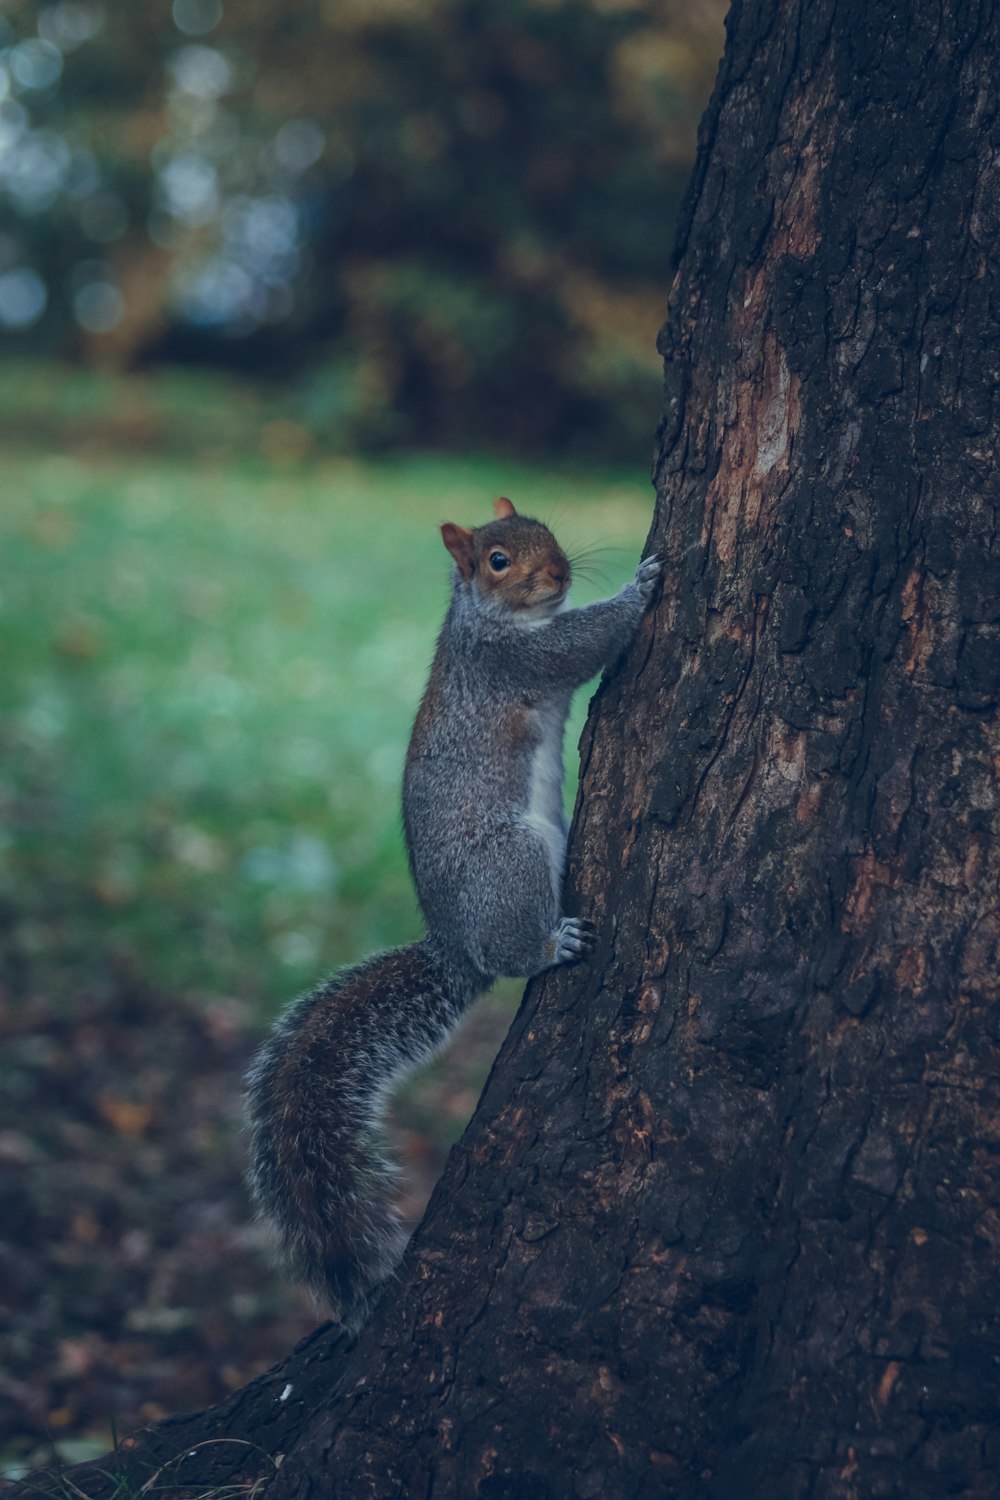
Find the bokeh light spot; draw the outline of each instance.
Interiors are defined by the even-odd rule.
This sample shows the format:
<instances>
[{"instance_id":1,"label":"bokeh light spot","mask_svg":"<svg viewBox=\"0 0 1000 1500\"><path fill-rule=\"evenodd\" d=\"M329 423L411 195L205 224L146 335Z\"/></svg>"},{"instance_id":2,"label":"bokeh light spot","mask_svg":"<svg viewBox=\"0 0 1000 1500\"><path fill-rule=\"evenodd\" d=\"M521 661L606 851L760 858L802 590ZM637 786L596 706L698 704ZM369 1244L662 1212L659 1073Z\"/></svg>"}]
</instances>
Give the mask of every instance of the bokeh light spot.
<instances>
[{"instance_id":1,"label":"bokeh light spot","mask_svg":"<svg viewBox=\"0 0 1000 1500\"><path fill-rule=\"evenodd\" d=\"M73 310L78 323L88 332L98 334L110 333L120 323L125 311L125 303L121 293L113 283L105 281L95 281L80 288L73 298Z\"/></svg>"},{"instance_id":2,"label":"bokeh light spot","mask_svg":"<svg viewBox=\"0 0 1000 1500\"><path fill-rule=\"evenodd\" d=\"M211 31L220 22L222 15L222 7L221 0L174 0L172 11L174 23L180 31L190 36L203 35Z\"/></svg>"},{"instance_id":3,"label":"bokeh light spot","mask_svg":"<svg viewBox=\"0 0 1000 1500\"><path fill-rule=\"evenodd\" d=\"M170 65L176 82L181 91L196 98L211 100L217 99L227 92L233 81L232 67L224 54L213 48L198 44L192 44L181 49L172 60Z\"/></svg>"},{"instance_id":4,"label":"bokeh light spot","mask_svg":"<svg viewBox=\"0 0 1000 1500\"><path fill-rule=\"evenodd\" d=\"M46 287L40 276L31 267L17 266L0 275L0 324L11 330L18 330L30 327L40 318L45 309L47 301Z\"/></svg>"},{"instance_id":5,"label":"bokeh light spot","mask_svg":"<svg viewBox=\"0 0 1000 1500\"><path fill-rule=\"evenodd\" d=\"M278 162L289 172L300 173L312 166L321 156L325 146L325 133L312 119L295 119L284 124L275 136L274 151Z\"/></svg>"},{"instance_id":6,"label":"bokeh light spot","mask_svg":"<svg viewBox=\"0 0 1000 1500\"><path fill-rule=\"evenodd\" d=\"M71 153L65 141L53 132L38 130L15 130L14 140L8 143L4 138L6 121L0 120L0 174L19 211L26 215L40 214L52 205L64 185L71 160ZM5 149L16 141L16 150Z\"/></svg>"},{"instance_id":7,"label":"bokeh light spot","mask_svg":"<svg viewBox=\"0 0 1000 1500\"><path fill-rule=\"evenodd\" d=\"M60 3L45 7L39 13L37 23L39 36L65 52L75 49L99 33L103 25L104 15L102 6L85 0L60 0Z\"/></svg>"},{"instance_id":8,"label":"bokeh light spot","mask_svg":"<svg viewBox=\"0 0 1000 1500\"><path fill-rule=\"evenodd\" d=\"M218 204L217 172L212 163L195 153L180 153L169 161L160 173L160 183L166 199L166 205L171 214L189 224L196 225L208 222L215 214Z\"/></svg>"},{"instance_id":9,"label":"bokeh light spot","mask_svg":"<svg viewBox=\"0 0 1000 1500\"><path fill-rule=\"evenodd\" d=\"M15 80L23 89L35 91L47 89L57 83L63 71L63 53L55 43L41 38L31 38L17 44L10 52L9 66Z\"/></svg>"}]
</instances>

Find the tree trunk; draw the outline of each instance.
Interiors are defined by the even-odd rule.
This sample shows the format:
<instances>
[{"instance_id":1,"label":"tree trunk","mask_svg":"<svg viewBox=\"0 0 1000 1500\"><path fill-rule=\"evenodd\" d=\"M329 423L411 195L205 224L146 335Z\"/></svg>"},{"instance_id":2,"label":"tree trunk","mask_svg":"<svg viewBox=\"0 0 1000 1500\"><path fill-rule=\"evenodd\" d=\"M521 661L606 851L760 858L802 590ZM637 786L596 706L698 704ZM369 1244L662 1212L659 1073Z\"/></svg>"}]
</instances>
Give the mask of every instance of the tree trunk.
<instances>
[{"instance_id":1,"label":"tree trunk","mask_svg":"<svg viewBox=\"0 0 1000 1500\"><path fill-rule=\"evenodd\" d=\"M920 0L902 10L881 0L737 1L684 217L665 331L666 403L655 468L658 502L651 543L667 562L663 598L624 665L602 688L588 726L566 906L598 922L595 960L532 984L464 1140L456 1149L395 1285L352 1351L322 1335L273 1379L172 1433L172 1442L244 1432L284 1459L268 1494L533 1500L739 1497L995 1496L1000 1480L1000 1327L997 1316L1000 958L998 489L994 478L1000 305L995 243L1000 224L999 20L996 5ZM273 1417L286 1383L301 1401L282 1439Z\"/></svg>"}]
</instances>

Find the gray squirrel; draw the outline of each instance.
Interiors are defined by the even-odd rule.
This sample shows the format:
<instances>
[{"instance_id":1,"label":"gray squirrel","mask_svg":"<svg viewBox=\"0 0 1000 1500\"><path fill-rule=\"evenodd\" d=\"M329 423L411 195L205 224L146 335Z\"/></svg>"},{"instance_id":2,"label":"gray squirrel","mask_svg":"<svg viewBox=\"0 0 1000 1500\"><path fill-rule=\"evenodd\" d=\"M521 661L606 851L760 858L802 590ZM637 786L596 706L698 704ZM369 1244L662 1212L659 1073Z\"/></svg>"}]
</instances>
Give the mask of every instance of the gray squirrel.
<instances>
[{"instance_id":1,"label":"gray squirrel","mask_svg":"<svg viewBox=\"0 0 1000 1500\"><path fill-rule=\"evenodd\" d=\"M585 956L595 940L591 923L560 913L566 831L562 797L564 727L573 690L617 658L631 641L657 584L661 562L649 556L615 597L576 609L565 608L571 565L547 526L519 515L503 497L494 505L496 520L471 530L447 522L440 531L455 564L452 596L409 745L403 784L403 818L409 863L427 928L425 938L342 970L293 1003L279 1018L248 1074L248 1111L251 1134L249 1185L262 1217L273 1225L286 1266L351 1330L363 1323L372 1293L399 1260L407 1238L391 1198L395 1169L379 1148L379 1129L392 1086L445 1045L464 1010L500 976L530 976Z\"/></svg>"}]
</instances>

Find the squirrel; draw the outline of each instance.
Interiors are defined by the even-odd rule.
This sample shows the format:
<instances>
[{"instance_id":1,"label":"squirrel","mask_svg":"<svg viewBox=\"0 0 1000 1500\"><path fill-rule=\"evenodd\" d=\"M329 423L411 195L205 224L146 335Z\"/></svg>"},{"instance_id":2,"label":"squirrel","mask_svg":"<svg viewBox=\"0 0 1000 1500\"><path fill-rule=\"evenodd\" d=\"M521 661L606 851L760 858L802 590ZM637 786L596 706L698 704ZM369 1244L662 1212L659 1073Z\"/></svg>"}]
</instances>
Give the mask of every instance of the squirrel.
<instances>
[{"instance_id":1,"label":"squirrel","mask_svg":"<svg viewBox=\"0 0 1000 1500\"><path fill-rule=\"evenodd\" d=\"M351 1331L361 1327L374 1291L400 1259L407 1237L391 1198L395 1169L379 1148L378 1134L389 1092L404 1075L442 1049L466 1008L500 976L529 976L585 956L595 940L592 923L560 914L566 831L562 797L564 727L573 691L618 657L634 636L661 573L658 557L647 557L617 596L579 608L566 608L571 564L546 525L518 515L509 499L500 498L492 521L473 530L445 522L441 537L454 562L452 595L409 744L403 784L403 820L409 865L426 923L425 938L344 969L290 1005L251 1064L247 1097L251 1143L248 1182L262 1217L275 1228L285 1265Z\"/></svg>"}]
</instances>

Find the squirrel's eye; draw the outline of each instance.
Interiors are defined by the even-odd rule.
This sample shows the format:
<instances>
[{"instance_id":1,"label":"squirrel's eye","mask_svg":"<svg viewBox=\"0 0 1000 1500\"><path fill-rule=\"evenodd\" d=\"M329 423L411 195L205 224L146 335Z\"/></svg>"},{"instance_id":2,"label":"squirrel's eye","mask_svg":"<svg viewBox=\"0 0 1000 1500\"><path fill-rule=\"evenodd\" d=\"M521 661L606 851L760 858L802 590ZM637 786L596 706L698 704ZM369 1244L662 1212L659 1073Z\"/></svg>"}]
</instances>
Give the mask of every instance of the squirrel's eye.
<instances>
[{"instance_id":1,"label":"squirrel's eye","mask_svg":"<svg viewBox=\"0 0 1000 1500\"><path fill-rule=\"evenodd\" d=\"M499 551L494 551L489 556L489 563L492 570L499 573L506 569L509 565L509 559L506 555Z\"/></svg>"}]
</instances>

